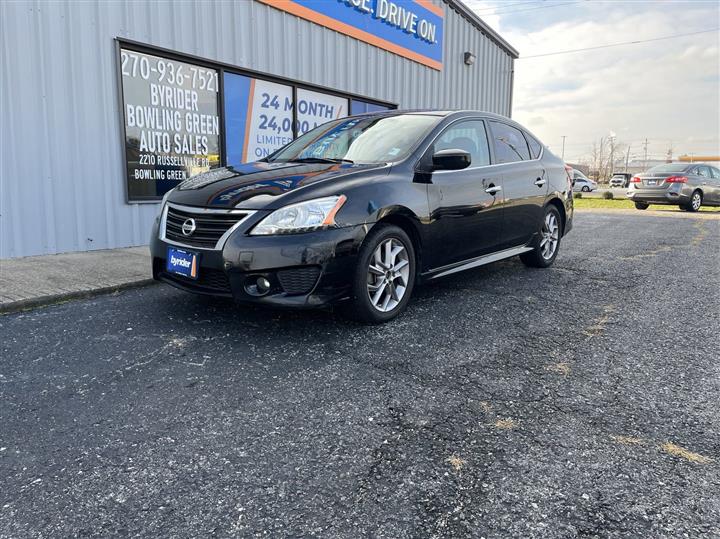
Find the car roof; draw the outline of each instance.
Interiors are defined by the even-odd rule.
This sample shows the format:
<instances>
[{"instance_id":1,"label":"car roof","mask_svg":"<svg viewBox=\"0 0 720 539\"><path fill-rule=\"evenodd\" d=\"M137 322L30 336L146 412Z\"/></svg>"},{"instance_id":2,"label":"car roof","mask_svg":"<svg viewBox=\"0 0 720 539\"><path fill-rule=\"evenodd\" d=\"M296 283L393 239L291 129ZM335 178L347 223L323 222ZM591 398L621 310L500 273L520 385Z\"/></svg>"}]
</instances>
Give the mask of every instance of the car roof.
<instances>
[{"instance_id":1,"label":"car roof","mask_svg":"<svg viewBox=\"0 0 720 539\"><path fill-rule=\"evenodd\" d=\"M541 140L537 136L524 126L508 117L488 111L466 109L446 110L430 109L391 109L393 110L376 111L353 115L353 117L388 117L400 115L429 115L447 118L455 117L459 119L465 117L481 116L492 120L496 120L508 123L533 137L537 141ZM548 149L544 144L540 143L546 150Z\"/></svg>"},{"instance_id":2,"label":"car roof","mask_svg":"<svg viewBox=\"0 0 720 539\"><path fill-rule=\"evenodd\" d=\"M449 110L427 109L392 109L390 110L376 111L358 114L352 116L377 116L414 115L429 115L447 117L455 115L459 117L470 115L480 115L487 117L510 122L517 123L513 120L505 116L487 111L464 109Z\"/></svg>"}]
</instances>

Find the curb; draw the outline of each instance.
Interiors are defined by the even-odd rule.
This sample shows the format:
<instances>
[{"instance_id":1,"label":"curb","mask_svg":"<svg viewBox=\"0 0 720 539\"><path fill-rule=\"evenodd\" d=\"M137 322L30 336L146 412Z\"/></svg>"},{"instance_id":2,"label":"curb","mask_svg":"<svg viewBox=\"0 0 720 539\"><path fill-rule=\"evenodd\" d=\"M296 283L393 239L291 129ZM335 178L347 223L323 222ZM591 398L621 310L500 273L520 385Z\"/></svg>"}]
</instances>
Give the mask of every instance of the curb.
<instances>
[{"instance_id":1,"label":"curb","mask_svg":"<svg viewBox=\"0 0 720 539\"><path fill-rule=\"evenodd\" d=\"M149 286L160 283L151 278L114 285L87 290L81 290L43 296L0 304L0 315L15 313L52 305L78 299L85 299L108 294L120 291Z\"/></svg>"},{"instance_id":2,"label":"curb","mask_svg":"<svg viewBox=\"0 0 720 539\"><path fill-rule=\"evenodd\" d=\"M720 212L684 212L668 210L655 210L649 209L644 211L640 211L630 208L575 208L573 213L595 213L632 215L639 217L651 217L674 218L702 220L720 220Z\"/></svg>"}]
</instances>

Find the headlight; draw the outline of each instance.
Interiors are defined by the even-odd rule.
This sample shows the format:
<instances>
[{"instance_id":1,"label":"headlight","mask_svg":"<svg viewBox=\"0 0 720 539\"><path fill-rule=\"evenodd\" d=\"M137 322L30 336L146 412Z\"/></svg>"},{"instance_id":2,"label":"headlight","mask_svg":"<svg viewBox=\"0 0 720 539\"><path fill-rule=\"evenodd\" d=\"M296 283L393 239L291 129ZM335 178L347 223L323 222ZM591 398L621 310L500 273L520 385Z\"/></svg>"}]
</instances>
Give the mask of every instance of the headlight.
<instances>
[{"instance_id":1,"label":"headlight","mask_svg":"<svg viewBox=\"0 0 720 539\"><path fill-rule=\"evenodd\" d=\"M255 226L251 231L250 235L266 235L304 232L335 225L334 217L347 198L343 195L316 199L289 205L274 211Z\"/></svg>"}]
</instances>

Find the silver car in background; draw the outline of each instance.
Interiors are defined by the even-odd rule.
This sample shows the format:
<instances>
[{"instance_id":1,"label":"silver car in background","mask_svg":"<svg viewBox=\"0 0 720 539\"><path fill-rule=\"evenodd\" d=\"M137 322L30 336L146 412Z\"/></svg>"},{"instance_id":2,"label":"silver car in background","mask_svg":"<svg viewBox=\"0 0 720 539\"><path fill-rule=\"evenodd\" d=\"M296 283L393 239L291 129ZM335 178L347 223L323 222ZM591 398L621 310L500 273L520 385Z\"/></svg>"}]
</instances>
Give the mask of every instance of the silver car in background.
<instances>
[{"instance_id":1,"label":"silver car in background","mask_svg":"<svg viewBox=\"0 0 720 539\"><path fill-rule=\"evenodd\" d=\"M584 192L588 192L596 190L598 186L596 182L588 178L579 170L574 169L572 170L573 186L573 191L577 192L579 191Z\"/></svg>"},{"instance_id":2,"label":"silver car in background","mask_svg":"<svg viewBox=\"0 0 720 539\"><path fill-rule=\"evenodd\" d=\"M634 202L637 209L644 210L651 204L677 205L684 210L694 212L698 211L702 205L711 206L720 206L720 169L704 164L682 163L669 163L654 167L632 178L628 192L627 197Z\"/></svg>"}]
</instances>

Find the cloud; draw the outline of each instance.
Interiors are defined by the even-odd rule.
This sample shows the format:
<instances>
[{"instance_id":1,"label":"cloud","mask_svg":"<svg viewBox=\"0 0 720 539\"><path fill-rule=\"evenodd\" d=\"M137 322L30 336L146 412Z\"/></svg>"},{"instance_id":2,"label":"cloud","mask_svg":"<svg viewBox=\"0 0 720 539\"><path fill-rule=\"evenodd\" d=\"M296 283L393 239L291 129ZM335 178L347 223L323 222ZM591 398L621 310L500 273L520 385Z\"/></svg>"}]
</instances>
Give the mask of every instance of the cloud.
<instances>
[{"instance_id":1,"label":"cloud","mask_svg":"<svg viewBox=\"0 0 720 539\"><path fill-rule=\"evenodd\" d=\"M640 143L647 137L650 142L649 153L661 156L672 143L675 153L720 153L720 85L719 36L717 32L626 46L612 47L577 53L522 59L526 56L633 40L641 40L710 28L717 25L720 7L717 3L635 3L585 2L557 8L530 11L512 10L511 4L471 1L466 3L515 47L520 51L522 58L515 63L514 118L527 125L552 149L559 151L562 136L566 135L566 158L576 160L589 152L592 142L614 130L621 142L629 143L640 151Z\"/></svg>"}]
</instances>

